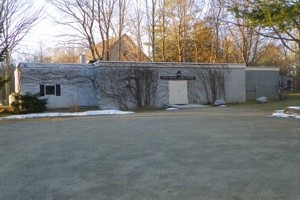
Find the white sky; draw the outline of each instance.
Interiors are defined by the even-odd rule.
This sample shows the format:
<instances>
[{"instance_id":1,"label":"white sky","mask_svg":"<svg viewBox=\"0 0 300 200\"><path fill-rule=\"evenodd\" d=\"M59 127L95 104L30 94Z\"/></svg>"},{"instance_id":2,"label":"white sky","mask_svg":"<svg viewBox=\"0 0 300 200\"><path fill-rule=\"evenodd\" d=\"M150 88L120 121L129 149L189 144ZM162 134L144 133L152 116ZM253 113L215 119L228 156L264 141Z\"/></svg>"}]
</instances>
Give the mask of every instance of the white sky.
<instances>
[{"instance_id":1,"label":"white sky","mask_svg":"<svg viewBox=\"0 0 300 200\"><path fill-rule=\"evenodd\" d=\"M42 13L42 18L38 20L38 22L23 39L20 44L18 48L18 49L22 49L17 53L34 53L40 46L40 44L42 44L44 48L53 47L59 42L59 37L55 37L63 32L61 32L62 28L61 27L54 23L50 16L50 15L54 15L55 11L56 12L54 8L48 3L44 0L33 0L37 8L40 8L44 6L43 15ZM16 52L13 56L17 59L17 54Z\"/></svg>"},{"instance_id":2,"label":"white sky","mask_svg":"<svg viewBox=\"0 0 300 200\"><path fill-rule=\"evenodd\" d=\"M33 28L26 39L28 40L32 40L33 44L38 45L38 44L40 40L46 42L50 42L55 39L53 38L59 31L58 27L54 23L49 16L51 14L54 12L52 8L51 10L51 5L47 4L45 4L44 11L44 15L42 19L40 20L39 21L37 25L33 27ZM45 1L43 0L35 0L41 3L38 4L40 4Z\"/></svg>"}]
</instances>

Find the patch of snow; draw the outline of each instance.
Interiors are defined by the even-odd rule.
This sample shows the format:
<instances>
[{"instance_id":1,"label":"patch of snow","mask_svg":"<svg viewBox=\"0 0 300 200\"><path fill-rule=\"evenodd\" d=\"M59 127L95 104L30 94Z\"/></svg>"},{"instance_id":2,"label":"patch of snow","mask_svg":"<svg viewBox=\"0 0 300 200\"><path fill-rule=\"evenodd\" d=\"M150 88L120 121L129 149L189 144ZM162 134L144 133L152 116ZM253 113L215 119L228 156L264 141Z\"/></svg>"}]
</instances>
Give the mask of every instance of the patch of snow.
<instances>
[{"instance_id":1,"label":"patch of snow","mask_svg":"<svg viewBox=\"0 0 300 200\"><path fill-rule=\"evenodd\" d=\"M273 112L278 113L283 113L285 111L283 110L276 110Z\"/></svg>"},{"instance_id":2,"label":"patch of snow","mask_svg":"<svg viewBox=\"0 0 300 200\"><path fill-rule=\"evenodd\" d=\"M291 106L286 108L289 108L287 109L300 110L300 106Z\"/></svg>"},{"instance_id":3,"label":"patch of snow","mask_svg":"<svg viewBox=\"0 0 300 200\"><path fill-rule=\"evenodd\" d=\"M169 108L164 109L168 111L174 110L178 110L178 108L171 107Z\"/></svg>"},{"instance_id":4,"label":"patch of snow","mask_svg":"<svg viewBox=\"0 0 300 200\"><path fill-rule=\"evenodd\" d=\"M118 108L111 106L107 106L102 109L103 110L120 110ZM100 107L100 109L101 109L101 108Z\"/></svg>"},{"instance_id":5,"label":"patch of snow","mask_svg":"<svg viewBox=\"0 0 300 200\"><path fill-rule=\"evenodd\" d=\"M172 104L168 106L171 108L179 108L177 109L186 108L204 108L209 106L198 104L182 104L184 105L176 104Z\"/></svg>"},{"instance_id":6,"label":"patch of snow","mask_svg":"<svg viewBox=\"0 0 300 200\"><path fill-rule=\"evenodd\" d=\"M269 116L272 117L287 118L293 118L300 119L300 115L294 114L290 114L284 113L284 110L275 110L273 114Z\"/></svg>"},{"instance_id":7,"label":"patch of snow","mask_svg":"<svg viewBox=\"0 0 300 200\"><path fill-rule=\"evenodd\" d=\"M65 113L58 112L48 113L41 113L29 114L15 115L3 117L0 118L0 120L3 119L21 119L36 118L55 117L69 117L84 116L88 116L107 115L118 115L133 114L134 112L125 111L113 110L99 110L97 111L89 111L83 112Z\"/></svg>"}]
</instances>

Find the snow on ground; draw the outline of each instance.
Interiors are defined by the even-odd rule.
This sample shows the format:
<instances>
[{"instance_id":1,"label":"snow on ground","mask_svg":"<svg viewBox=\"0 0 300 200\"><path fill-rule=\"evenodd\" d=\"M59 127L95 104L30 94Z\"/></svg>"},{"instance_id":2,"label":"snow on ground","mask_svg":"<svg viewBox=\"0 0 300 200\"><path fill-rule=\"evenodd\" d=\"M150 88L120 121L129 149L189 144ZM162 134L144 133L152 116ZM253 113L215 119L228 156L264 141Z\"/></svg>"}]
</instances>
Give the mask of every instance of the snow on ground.
<instances>
[{"instance_id":1,"label":"snow on ground","mask_svg":"<svg viewBox=\"0 0 300 200\"><path fill-rule=\"evenodd\" d=\"M299 110L300 112L300 106L292 106L290 107L286 107L289 109L295 110Z\"/></svg>"},{"instance_id":2,"label":"snow on ground","mask_svg":"<svg viewBox=\"0 0 300 200\"><path fill-rule=\"evenodd\" d=\"M0 120L3 119L21 119L36 118L55 117L69 117L84 116L88 116L107 115L118 115L133 114L134 112L125 111L113 110L99 110L97 111L89 111L83 112L65 113L60 112L46 113L38 113L30 114L14 115L3 117L0 118Z\"/></svg>"},{"instance_id":3,"label":"snow on ground","mask_svg":"<svg viewBox=\"0 0 300 200\"><path fill-rule=\"evenodd\" d=\"M127 111L111 110L98 110L96 111L76 112L72 113L64 112L60 112L42 113L26 114L18 115L14 115L3 117L0 118L0 120L5 119L19 119L38 118L57 117L68 117L85 116L89 116L108 115L120 115L133 114L134 112ZM275 110L273 114L269 116L272 117L276 117L287 118L291 117L293 118L300 119L300 115L298 114L290 114L284 113L284 110ZM294 110L300 110L300 106L294 106L290 107L287 107ZM174 108L170 107L172 108L168 108L165 110L176 110L179 108Z\"/></svg>"},{"instance_id":4,"label":"snow on ground","mask_svg":"<svg viewBox=\"0 0 300 200\"><path fill-rule=\"evenodd\" d=\"M292 118L300 119L300 115L298 114L290 114L284 113L284 110L275 110L275 112L269 117L274 117L287 118L291 117ZM300 107L287 107L290 108L296 108L297 110L299 109L300 111Z\"/></svg>"},{"instance_id":5,"label":"snow on ground","mask_svg":"<svg viewBox=\"0 0 300 200\"><path fill-rule=\"evenodd\" d=\"M169 111L174 110L178 110L180 108L169 107L171 108L166 108L165 110Z\"/></svg>"}]
</instances>

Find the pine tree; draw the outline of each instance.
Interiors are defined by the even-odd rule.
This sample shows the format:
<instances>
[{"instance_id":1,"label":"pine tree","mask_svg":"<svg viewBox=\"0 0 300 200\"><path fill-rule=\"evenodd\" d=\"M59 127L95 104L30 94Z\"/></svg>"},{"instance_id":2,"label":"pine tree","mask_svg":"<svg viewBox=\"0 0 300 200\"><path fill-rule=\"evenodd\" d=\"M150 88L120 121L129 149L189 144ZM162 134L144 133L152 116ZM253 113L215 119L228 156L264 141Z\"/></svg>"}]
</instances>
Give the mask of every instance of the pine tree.
<instances>
[{"instance_id":1,"label":"pine tree","mask_svg":"<svg viewBox=\"0 0 300 200\"><path fill-rule=\"evenodd\" d=\"M235 4L230 10L234 13L237 18L242 19L246 22L246 25L256 27L254 26L258 26L264 28L265 30L262 35L270 38L277 39L282 42L284 46L297 53L300 54L300 22L299 18L300 12L300 2L292 0L272 0L268 1L254 0L244 0L239 4ZM297 44L298 48L295 48L293 42Z\"/></svg>"}]
</instances>

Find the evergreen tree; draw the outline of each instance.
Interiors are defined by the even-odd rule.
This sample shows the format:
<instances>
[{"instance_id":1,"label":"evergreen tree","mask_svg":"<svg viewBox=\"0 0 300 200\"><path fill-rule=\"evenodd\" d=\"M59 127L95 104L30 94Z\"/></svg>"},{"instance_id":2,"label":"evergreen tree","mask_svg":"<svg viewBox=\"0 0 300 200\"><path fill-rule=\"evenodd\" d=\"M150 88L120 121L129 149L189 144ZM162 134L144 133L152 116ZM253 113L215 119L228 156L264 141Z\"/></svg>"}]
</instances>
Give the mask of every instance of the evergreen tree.
<instances>
[{"instance_id":1,"label":"evergreen tree","mask_svg":"<svg viewBox=\"0 0 300 200\"><path fill-rule=\"evenodd\" d=\"M245 20L247 26L258 26L263 28L266 30L261 34L264 36L280 40L285 46L296 53L300 53L300 22L299 18L300 14L300 2L292 0L270 0L266 1L256 0L244 0L239 3L237 3L233 6L232 6L231 10L237 18ZM295 42L297 45L296 49L291 42Z\"/></svg>"}]
</instances>

